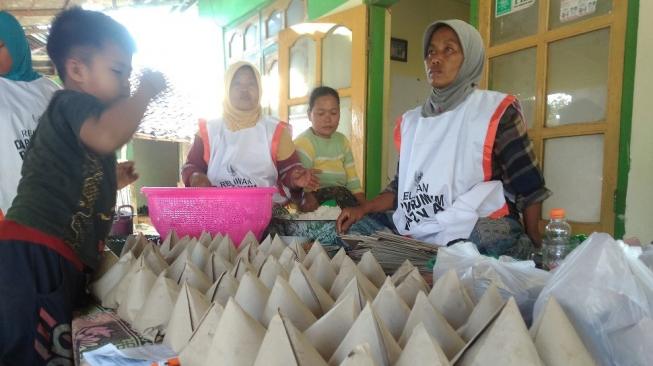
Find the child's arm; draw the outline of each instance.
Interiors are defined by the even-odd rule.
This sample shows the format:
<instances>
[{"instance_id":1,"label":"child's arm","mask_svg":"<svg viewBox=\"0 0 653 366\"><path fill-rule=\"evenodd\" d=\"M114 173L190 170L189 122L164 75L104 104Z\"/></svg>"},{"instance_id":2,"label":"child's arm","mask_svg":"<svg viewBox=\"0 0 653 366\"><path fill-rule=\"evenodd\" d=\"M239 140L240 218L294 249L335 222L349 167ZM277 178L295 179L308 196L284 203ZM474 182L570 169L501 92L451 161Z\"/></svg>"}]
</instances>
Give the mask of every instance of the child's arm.
<instances>
[{"instance_id":1,"label":"child's arm","mask_svg":"<svg viewBox=\"0 0 653 366\"><path fill-rule=\"evenodd\" d=\"M107 154L112 153L131 139L142 119L148 104L159 93L166 88L166 82L162 74L158 72L147 71L141 76L139 88L133 96L116 102L108 108L98 117L90 117L81 125L80 138L84 145L94 152L101 154Z\"/></svg>"}]
</instances>

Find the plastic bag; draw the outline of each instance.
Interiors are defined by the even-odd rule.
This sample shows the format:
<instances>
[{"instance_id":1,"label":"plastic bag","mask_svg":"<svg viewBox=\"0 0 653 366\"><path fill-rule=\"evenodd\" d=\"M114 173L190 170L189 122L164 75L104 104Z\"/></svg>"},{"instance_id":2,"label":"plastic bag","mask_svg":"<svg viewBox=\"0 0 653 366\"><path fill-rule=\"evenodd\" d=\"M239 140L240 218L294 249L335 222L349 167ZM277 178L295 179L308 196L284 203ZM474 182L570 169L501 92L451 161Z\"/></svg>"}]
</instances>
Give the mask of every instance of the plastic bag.
<instances>
[{"instance_id":1,"label":"plastic bag","mask_svg":"<svg viewBox=\"0 0 653 366\"><path fill-rule=\"evenodd\" d=\"M433 271L435 280L451 269L455 270L468 293L476 303L492 283L496 285L502 297L507 300L511 297L514 297L522 315L527 324L532 323L533 305L550 277L548 272L535 268L535 263L531 261L519 261L505 255L498 259L481 255L473 242L461 242L449 247L439 248L436 263Z\"/></svg>"},{"instance_id":2,"label":"plastic bag","mask_svg":"<svg viewBox=\"0 0 653 366\"><path fill-rule=\"evenodd\" d=\"M653 322L651 322L653 310L653 273L638 259L642 248L633 248L617 242L608 234L594 233L581 245L568 255L562 265L555 270L549 282L542 291L535 305L535 318L539 315L550 296L554 296L563 308L575 327L579 335L595 359L603 365L651 365L653 361L651 353L653 346Z\"/></svg>"}]
</instances>

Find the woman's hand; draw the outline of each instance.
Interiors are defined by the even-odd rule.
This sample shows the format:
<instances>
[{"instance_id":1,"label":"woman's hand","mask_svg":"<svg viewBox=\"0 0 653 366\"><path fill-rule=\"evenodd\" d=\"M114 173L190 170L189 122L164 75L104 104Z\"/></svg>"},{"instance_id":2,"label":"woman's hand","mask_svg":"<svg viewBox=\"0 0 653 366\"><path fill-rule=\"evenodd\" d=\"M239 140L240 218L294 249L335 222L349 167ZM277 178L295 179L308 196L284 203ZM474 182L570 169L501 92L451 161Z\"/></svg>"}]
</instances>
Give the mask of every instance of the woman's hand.
<instances>
[{"instance_id":1,"label":"woman's hand","mask_svg":"<svg viewBox=\"0 0 653 366\"><path fill-rule=\"evenodd\" d=\"M309 190L314 190L318 189L320 184L319 179L316 174L320 173L320 170L314 169L308 169L301 167L293 169L290 173L290 180L291 188L297 189L298 188L306 188Z\"/></svg>"},{"instance_id":2,"label":"woman's hand","mask_svg":"<svg viewBox=\"0 0 653 366\"><path fill-rule=\"evenodd\" d=\"M301 204L299 205L299 209L303 212L312 212L316 210L319 206L319 203L317 199L313 193L309 192L305 192Z\"/></svg>"},{"instance_id":3,"label":"woman's hand","mask_svg":"<svg viewBox=\"0 0 653 366\"><path fill-rule=\"evenodd\" d=\"M134 168L135 164L133 161L122 162L118 163L116 167L117 187L118 190L122 189L137 180L139 177Z\"/></svg>"},{"instance_id":4,"label":"woman's hand","mask_svg":"<svg viewBox=\"0 0 653 366\"><path fill-rule=\"evenodd\" d=\"M355 223L362 219L368 212L366 205L359 205L361 206L352 207L343 209L336 222L336 229L339 234L343 234Z\"/></svg>"},{"instance_id":5,"label":"woman's hand","mask_svg":"<svg viewBox=\"0 0 653 366\"><path fill-rule=\"evenodd\" d=\"M191 175L190 182L190 186L193 187L211 187L212 185L207 175L199 172L196 172Z\"/></svg>"}]
</instances>

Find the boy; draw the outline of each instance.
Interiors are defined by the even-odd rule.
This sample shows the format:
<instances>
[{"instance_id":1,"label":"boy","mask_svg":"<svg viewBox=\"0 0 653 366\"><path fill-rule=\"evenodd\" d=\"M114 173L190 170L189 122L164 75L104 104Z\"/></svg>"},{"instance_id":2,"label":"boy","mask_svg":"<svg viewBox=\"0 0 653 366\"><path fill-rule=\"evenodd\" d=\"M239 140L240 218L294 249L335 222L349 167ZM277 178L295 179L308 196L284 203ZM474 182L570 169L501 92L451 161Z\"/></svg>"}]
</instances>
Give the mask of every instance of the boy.
<instances>
[{"instance_id":1,"label":"boy","mask_svg":"<svg viewBox=\"0 0 653 366\"><path fill-rule=\"evenodd\" d=\"M17 195L4 221L0 222L0 292L3 296L0 307L0 364L21 365L72 364L70 325L73 309L82 297L85 284L85 275L97 266L104 239L109 231L117 190L136 179L132 165L116 170L115 150L127 142L136 130L150 100L165 88L165 80L160 73L147 72L141 77L137 91L130 97L131 58L135 48L134 41L123 26L102 13L73 8L59 14L53 22L46 48L64 84L64 90L57 92L41 118L25 157Z\"/></svg>"}]
</instances>

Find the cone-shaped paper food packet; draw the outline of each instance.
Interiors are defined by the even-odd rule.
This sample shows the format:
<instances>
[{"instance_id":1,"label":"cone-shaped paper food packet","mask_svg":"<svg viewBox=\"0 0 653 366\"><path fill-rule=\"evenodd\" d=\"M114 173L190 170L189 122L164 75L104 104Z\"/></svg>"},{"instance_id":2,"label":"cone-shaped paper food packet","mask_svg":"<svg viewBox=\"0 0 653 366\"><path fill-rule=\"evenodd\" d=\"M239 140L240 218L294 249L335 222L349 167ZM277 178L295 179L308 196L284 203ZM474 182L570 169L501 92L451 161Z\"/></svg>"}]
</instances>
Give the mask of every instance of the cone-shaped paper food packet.
<instances>
[{"instance_id":1,"label":"cone-shaped paper food packet","mask_svg":"<svg viewBox=\"0 0 653 366\"><path fill-rule=\"evenodd\" d=\"M530 330L531 335L539 355L545 365L555 366L559 365L578 366L592 366L596 364L581 340L572 324L562 308L555 298L552 295L547 302L542 313Z\"/></svg>"},{"instance_id":2,"label":"cone-shaped paper food packet","mask_svg":"<svg viewBox=\"0 0 653 366\"><path fill-rule=\"evenodd\" d=\"M105 296L103 300L103 306L108 307L115 309L120 305L126 295L128 288L131 283L133 276L138 270L149 266L147 264L144 257L142 256L132 261L128 272L121 279L118 284L111 289ZM129 256L130 251L124 256Z\"/></svg>"},{"instance_id":3,"label":"cone-shaped paper food packet","mask_svg":"<svg viewBox=\"0 0 653 366\"><path fill-rule=\"evenodd\" d=\"M398 340L403 330L410 313L410 309L398 294L390 278L388 277L378 293L372 304L374 309L395 339Z\"/></svg>"},{"instance_id":4,"label":"cone-shaped paper food packet","mask_svg":"<svg viewBox=\"0 0 653 366\"><path fill-rule=\"evenodd\" d=\"M190 253L185 250L181 253L180 253L170 265L167 271L169 277L179 283L180 277L186 266L186 263L190 261Z\"/></svg>"},{"instance_id":5,"label":"cone-shaped paper food packet","mask_svg":"<svg viewBox=\"0 0 653 366\"><path fill-rule=\"evenodd\" d=\"M458 362L460 366L479 365L501 365L506 366L543 365L533 343L514 299L510 298L498 317L492 323L480 336L462 355Z\"/></svg>"},{"instance_id":6,"label":"cone-shaped paper food packet","mask_svg":"<svg viewBox=\"0 0 653 366\"><path fill-rule=\"evenodd\" d=\"M209 251L201 242L197 244L199 245L195 245L190 255L190 259L193 264L200 269L204 268L206 264L209 257Z\"/></svg>"},{"instance_id":7,"label":"cone-shaped paper food packet","mask_svg":"<svg viewBox=\"0 0 653 366\"><path fill-rule=\"evenodd\" d=\"M202 366L205 362L216 331L220 319L225 309L220 304L212 303L199 322L199 324L193 333L188 343L179 354L179 358L182 365L187 366Z\"/></svg>"},{"instance_id":8,"label":"cone-shaped paper food packet","mask_svg":"<svg viewBox=\"0 0 653 366\"><path fill-rule=\"evenodd\" d=\"M111 269L118 262L120 258L107 248L100 253L101 257L99 264L97 268L93 274L93 283L99 279Z\"/></svg>"},{"instance_id":9,"label":"cone-shaped paper food packet","mask_svg":"<svg viewBox=\"0 0 653 366\"><path fill-rule=\"evenodd\" d=\"M179 238L175 230L170 230L160 248L161 254L165 257L177 243L179 240Z\"/></svg>"},{"instance_id":10,"label":"cone-shaped paper food packet","mask_svg":"<svg viewBox=\"0 0 653 366\"><path fill-rule=\"evenodd\" d=\"M409 316L399 342L400 345L405 345L412 334L416 326L421 323L432 337L436 340L445 354L450 359L454 357L465 345L464 341L448 323L445 319L431 304L424 293L419 292L415 304Z\"/></svg>"},{"instance_id":11,"label":"cone-shaped paper food packet","mask_svg":"<svg viewBox=\"0 0 653 366\"><path fill-rule=\"evenodd\" d=\"M395 366L412 366L421 365L444 366L449 366L450 364L446 356L435 339L430 336L423 324L419 323L415 328L404 349L401 353L399 358Z\"/></svg>"},{"instance_id":12,"label":"cone-shaped paper food packet","mask_svg":"<svg viewBox=\"0 0 653 366\"><path fill-rule=\"evenodd\" d=\"M108 307L115 308L118 304L110 304L105 299L107 295L114 287L118 285L124 276L126 276L130 269L134 261L133 253L128 253L128 254L120 258L118 262L107 271L104 275L91 285L91 291L96 298L98 298L103 306Z\"/></svg>"},{"instance_id":13,"label":"cone-shaped paper food packet","mask_svg":"<svg viewBox=\"0 0 653 366\"><path fill-rule=\"evenodd\" d=\"M272 238L270 234L268 234L268 236L260 243L259 248L259 252L263 252L265 255L269 254L272 242Z\"/></svg>"},{"instance_id":14,"label":"cone-shaped paper food packet","mask_svg":"<svg viewBox=\"0 0 653 366\"><path fill-rule=\"evenodd\" d=\"M150 268L154 273L157 276L163 271L169 267L168 263L166 262L159 249L152 242L148 242L145 247L142 254L145 258L145 260Z\"/></svg>"},{"instance_id":15,"label":"cone-shaped paper food packet","mask_svg":"<svg viewBox=\"0 0 653 366\"><path fill-rule=\"evenodd\" d=\"M479 302L474 308L465 325L458 329L458 332L466 342L471 340L491 319L504 304L505 302L499 293L495 284L493 282L486 290Z\"/></svg>"},{"instance_id":16,"label":"cone-shaped paper food packet","mask_svg":"<svg viewBox=\"0 0 653 366\"><path fill-rule=\"evenodd\" d=\"M356 303L355 295L349 293L336 304L324 315L320 318L303 333L325 359L330 358L354 322L360 312L360 308Z\"/></svg>"},{"instance_id":17,"label":"cone-shaped paper food packet","mask_svg":"<svg viewBox=\"0 0 653 366\"><path fill-rule=\"evenodd\" d=\"M164 334L167 327L180 290L179 286L162 272L157 278L151 289L145 302L132 324L135 330L139 331L144 338L153 341L157 340L157 336Z\"/></svg>"},{"instance_id":18,"label":"cone-shaped paper food packet","mask_svg":"<svg viewBox=\"0 0 653 366\"><path fill-rule=\"evenodd\" d=\"M256 271L248 261L248 260L241 257L242 258L238 258L238 259L234 265L233 270L232 268L231 273L237 280L241 281L243 276L248 272L254 274L254 276L257 272Z\"/></svg>"},{"instance_id":19,"label":"cone-shaped paper food packet","mask_svg":"<svg viewBox=\"0 0 653 366\"><path fill-rule=\"evenodd\" d=\"M212 240L211 234L205 231L203 231L200 236L198 240L200 244L206 248L208 248L209 247Z\"/></svg>"},{"instance_id":20,"label":"cone-shaped paper food packet","mask_svg":"<svg viewBox=\"0 0 653 366\"><path fill-rule=\"evenodd\" d=\"M283 251L287 246L287 244L283 241L279 235L277 235L272 241L269 252L269 255L271 255L278 259L281 255Z\"/></svg>"},{"instance_id":21,"label":"cone-shaped paper food packet","mask_svg":"<svg viewBox=\"0 0 653 366\"><path fill-rule=\"evenodd\" d=\"M151 269L147 266L143 266L134 273L127 289L126 294L122 302L119 306L117 312L119 317L132 324L139 311L145 303L148 295L157 277Z\"/></svg>"},{"instance_id":22,"label":"cone-shaped paper food packet","mask_svg":"<svg viewBox=\"0 0 653 366\"><path fill-rule=\"evenodd\" d=\"M331 259L331 263L333 267L337 274L340 270L340 268L343 261L347 256L344 248L341 247L337 252Z\"/></svg>"},{"instance_id":23,"label":"cone-shaped paper food packet","mask_svg":"<svg viewBox=\"0 0 653 366\"><path fill-rule=\"evenodd\" d=\"M286 280L278 276L269 297L264 311L263 320L263 325L269 324L270 320L280 311L285 316L289 318L301 332L305 330L317 320L311 311L303 304L301 300L290 286Z\"/></svg>"},{"instance_id":24,"label":"cone-shaped paper food packet","mask_svg":"<svg viewBox=\"0 0 653 366\"><path fill-rule=\"evenodd\" d=\"M317 282L301 263L298 263L293 269L289 278L289 284L302 301L311 311L316 317L319 317L328 311L333 306L334 301L330 296Z\"/></svg>"},{"instance_id":25,"label":"cone-shaped paper food packet","mask_svg":"<svg viewBox=\"0 0 653 366\"><path fill-rule=\"evenodd\" d=\"M293 242L287 246L295 253L296 260L300 262L303 262L306 256L306 253L300 241L296 239L296 240L291 241Z\"/></svg>"},{"instance_id":26,"label":"cone-shaped paper food packet","mask_svg":"<svg viewBox=\"0 0 653 366\"><path fill-rule=\"evenodd\" d=\"M311 247L305 258L304 258L302 262L307 269L310 269L311 266L319 254L323 254L328 257L328 256L322 245L319 241L316 240L311 246Z\"/></svg>"},{"instance_id":27,"label":"cone-shaped paper food packet","mask_svg":"<svg viewBox=\"0 0 653 366\"><path fill-rule=\"evenodd\" d=\"M360 314L345 337L340 344L329 361L330 365L339 365L355 347L360 344L366 342L370 345L371 352L376 363L381 366L389 366L394 364L399 356L401 349L377 315L369 302Z\"/></svg>"},{"instance_id":28,"label":"cone-shaped paper food packet","mask_svg":"<svg viewBox=\"0 0 653 366\"><path fill-rule=\"evenodd\" d=\"M192 287L198 290L202 293L204 293L210 288L211 284L211 280L197 267L191 262L187 262L178 282L180 284L186 282ZM201 244L197 246L202 247Z\"/></svg>"},{"instance_id":29,"label":"cone-shaped paper food packet","mask_svg":"<svg viewBox=\"0 0 653 366\"><path fill-rule=\"evenodd\" d=\"M221 317L204 365L207 366L212 366L216 364L234 366L249 366L253 365L266 331L264 327L257 321L251 317L232 299L230 298Z\"/></svg>"},{"instance_id":30,"label":"cone-shaped paper food packet","mask_svg":"<svg viewBox=\"0 0 653 366\"><path fill-rule=\"evenodd\" d=\"M428 297L431 302L434 306L447 320L454 328L459 328L467 321L473 309L473 304L466 291L461 284L455 271L450 270L436 282Z\"/></svg>"},{"instance_id":31,"label":"cone-shaped paper food packet","mask_svg":"<svg viewBox=\"0 0 653 366\"><path fill-rule=\"evenodd\" d=\"M220 275L224 272L230 272L233 268L233 264L232 264L216 253L210 253L209 257L206 264L204 268L204 272L212 282L215 282Z\"/></svg>"},{"instance_id":32,"label":"cone-shaped paper food packet","mask_svg":"<svg viewBox=\"0 0 653 366\"><path fill-rule=\"evenodd\" d=\"M190 239L187 237L183 237L185 238L180 239L175 246L171 248L170 252L167 253L164 257L167 263L171 265L182 253L186 253L186 249L189 243L190 243Z\"/></svg>"},{"instance_id":33,"label":"cone-shaped paper food packet","mask_svg":"<svg viewBox=\"0 0 653 366\"><path fill-rule=\"evenodd\" d=\"M254 366L326 366L327 364L311 343L306 338L289 320L279 313L271 319L269 326L258 353Z\"/></svg>"},{"instance_id":34,"label":"cone-shaped paper food packet","mask_svg":"<svg viewBox=\"0 0 653 366\"><path fill-rule=\"evenodd\" d=\"M375 257L373 255L371 251L366 251L363 255L357 266L360 271L377 287L381 287L384 283L386 276L382 268Z\"/></svg>"},{"instance_id":35,"label":"cone-shaped paper food packet","mask_svg":"<svg viewBox=\"0 0 653 366\"><path fill-rule=\"evenodd\" d=\"M282 266L287 272L290 272L294 266L296 262L300 262L296 254L290 246L284 249L280 257L279 258L279 262Z\"/></svg>"},{"instance_id":36,"label":"cone-shaped paper food packet","mask_svg":"<svg viewBox=\"0 0 653 366\"><path fill-rule=\"evenodd\" d=\"M379 291L370 280L366 276L362 274L348 257L343 260L343 264L340 271L334 280L329 293L334 298L338 298L346 286L348 285L352 278L356 278L363 290L373 299ZM350 261L353 265L347 265Z\"/></svg>"},{"instance_id":37,"label":"cone-shaped paper food packet","mask_svg":"<svg viewBox=\"0 0 653 366\"><path fill-rule=\"evenodd\" d=\"M335 279L337 274L332 265L326 253L319 253L314 260L309 270L309 272L326 291L330 290Z\"/></svg>"},{"instance_id":38,"label":"cone-shaped paper food packet","mask_svg":"<svg viewBox=\"0 0 653 366\"><path fill-rule=\"evenodd\" d=\"M399 286L404 280L415 268L412 263L408 260L405 260L399 268L392 274L391 278L395 286Z\"/></svg>"},{"instance_id":39,"label":"cone-shaped paper food packet","mask_svg":"<svg viewBox=\"0 0 653 366\"><path fill-rule=\"evenodd\" d=\"M419 273L418 269L414 269L400 284L397 288L397 292L407 305L412 308L418 293L421 292L428 294L428 288L423 281L423 279Z\"/></svg>"},{"instance_id":40,"label":"cone-shaped paper food packet","mask_svg":"<svg viewBox=\"0 0 653 366\"><path fill-rule=\"evenodd\" d=\"M365 290L364 286L362 286L357 277L353 277L347 286L341 294L336 300L336 303L340 302L344 297L350 294L354 296L355 302L359 311L363 309L367 302L371 302L374 298L369 292Z\"/></svg>"},{"instance_id":41,"label":"cone-shaped paper food packet","mask_svg":"<svg viewBox=\"0 0 653 366\"><path fill-rule=\"evenodd\" d=\"M213 284L205 294L208 300L212 302L216 302L223 306L225 306L229 297L232 297L236 295L238 287L238 282L231 274L227 272L223 272Z\"/></svg>"},{"instance_id":42,"label":"cone-shaped paper food packet","mask_svg":"<svg viewBox=\"0 0 653 366\"><path fill-rule=\"evenodd\" d=\"M272 256L268 256L265 261L259 272L258 276L261 281L267 288L271 290L274 285L277 276L281 276L285 279L288 279L288 274L286 270L280 265L276 258Z\"/></svg>"},{"instance_id":43,"label":"cone-shaped paper food packet","mask_svg":"<svg viewBox=\"0 0 653 366\"><path fill-rule=\"evenodd\" d=\"M262 267L265 262L269 257L273 258L275 257L271 256L260 250L259 250L254 257L251 262L252 267L259 273Z\"/></svg>"},{"instance_id":44,"label":"cone-shaped paper food packet","mask_svg":"<svg viewBox=\"0 0 653 366\"><path fill-rule=\"evenodd\" d=\"M216 234L211 242L208 247L209 251L211 252L215 252L218 248L220 244L224 238L225 237L220 234Z\"/></svg>"},{"instance_id":45,"label":"cone-shaped paper food packet","mask_svg":"<svg viewBox=\"0 0 653 366\"><path fill-rule=\"evenodd\" d=\"M253 244L258 249L259 243L256 237L253 233L252 231L248 231L241 241L238 247L239 251L241 251L240 249L247 245L251 245Z\"/></svg>"},{"instance_id":46,"label":"cone-shaped paper food packet","mask_svg":"<svg viewBox=\"0 0 653 366\"><path fill-rule=\"evenodd\" d=\"M139 233L138 235L129 235L122 249L121 253L121 257L127 253L132 252L135 258L139 258L144 248L147 243L147 239L143 235Z\"/></svg>"},{"instance_id":47,"label":"cone-shaped paper food packet","mask_svg":"<svg viewBox=\"0 0 653 366\"><path fill-rule=\"evenodd\" d=\"M209 307L209 304L202 293L184 283L181 289L173 310L163 341L163 343L170 347L174 352L178 353L185 347L193 333L199 324L201 318Z\"/></svg>"},{"instance_id":48,"label":"cone-shaped paper food packet","mask_svg":"<svg viewBox=\"0 0 653 366\"><path fill-rule=\"evenodd\" d=\"M339 366L377 366L372 355L369 344L368 343L364 343L357 346L351 351L347 357Z\"/></svg>"},{"instance_id":49,"label":"cone-shaped paper food packet","mask_svg":"<svg viewBox=\"0 0 653 366\"><path fill-rule=\"evenodd\" d=\"M233 242L227 234L220 243L214 252L221 256L226 260L233 263L235 259L237 254L236 249Z\"/></svg>"},{"instance_id":50,"label":"cone-shaped paper food packet","mask_svg":"<svg viewBox=\"0 0 653 366\"><path fill-rule=\"evenodd\" d=\"M251 272L247 272L242 278L234 299L242 308L246 312L253 318L258 321L263 319L263 314L270 292L260 280Z\"/></svg>"}]
</instances>

